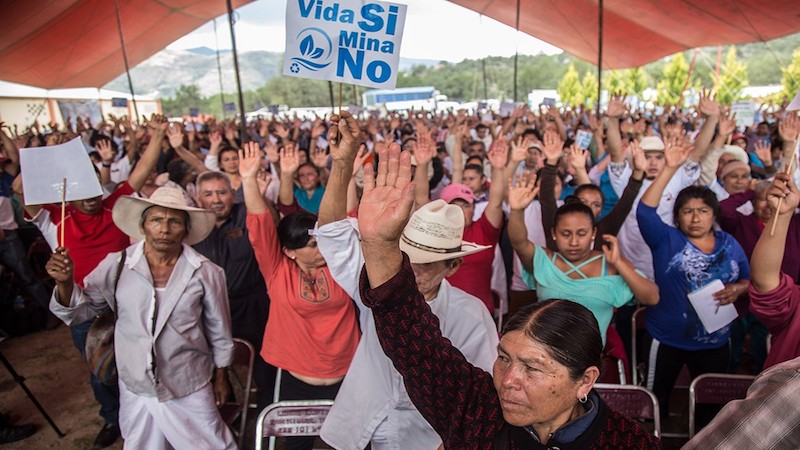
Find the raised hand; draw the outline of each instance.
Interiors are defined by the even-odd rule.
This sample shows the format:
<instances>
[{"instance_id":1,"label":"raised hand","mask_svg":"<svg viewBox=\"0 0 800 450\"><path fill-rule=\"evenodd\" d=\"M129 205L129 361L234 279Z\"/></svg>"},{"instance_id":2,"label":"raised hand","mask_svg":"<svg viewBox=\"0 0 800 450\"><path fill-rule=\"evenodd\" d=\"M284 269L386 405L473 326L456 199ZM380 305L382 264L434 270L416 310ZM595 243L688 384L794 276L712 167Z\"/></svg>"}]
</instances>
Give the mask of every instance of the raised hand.
<instances>
[{"instance_id":1,"label":"raised hand","mask_svg":"<svg viewBox=\"0 0 800 450\"><path fill-rule=\"evenodd\" d=\"M577 170L586 170L586 151L582 148L576 144L572 144L567 152L567 157L568 161L573 168Z\"/></svg>"},{"instance_id":2,"label":"raised hand","mask_svg":"<svg viewBox=\"0 0 800 450\"><path fill-rule=\"evenodd\" d=\"M330 126L327 137L330 149L330 156L335 160L345 159L349 160L354 157L358 149L358 143L361 131L356 121L348 111L341 111L340 115L334 114L330 117Z\"/></svg>"},{"instance_id":3,"label":"raised hand","mask_svg":"<svg viewBox=\"0 0 800 450\"><path fill-rule=\"evenodd\" d=\"M177 149L183 146L183 133L180 126L173 124L167 129L166 134L168 138L171 148Z\"/></svg>"},{"instance_id":4,"label":"raised hand","mask_svg":"<svg viewBox=\"0 0 800 450\"><path fill-rule=\"evenodd\" d=\"M796 141L800 132L800 120L798 120L797 111L788 111L784 119L780 121L779 128L779 136L786 142L792 142Z\"/></svg>"},{"instance_id":5,"label":"raised hand","mask_svg":"<svg viewBox=\"0 0 800 450\"><path fill-rule=\"evenodd\" d=\"M414 156L418 166L427 165L433 158L436 151L436 147L430 134L423 125L420 132L417 133L417 144L414 150Z\"/></svg>"},{"instance_id":6,"label":"raised hand","mask_svg":"<svg viewBox=\"0 0 800 450\"><path fill-rule=\"evenodd\" d=\"M364 166L364 190L358 210L358 222L362 243L393 244L397 243L405 225L409 219L414 200L414 186L411 182L411 155L407 152L401 152L399 144L393 143L387 148L380 149L377 177L371 164Z\"/></svg>"},{"instance_id":7,"label":"raised hand","mask_svg":"<svg viewBox=\"0 0 800 450\"><path fill-rule=\"evenodd\" d=\"M507 140L502 136L494 140L487 155L490 163L493 168L505 168L508 160L509 148Z\"/></svg>"},{"instance_id":8,"label":"raised hand","mask_svg":"<svg viewBox=\"0 0 800 450\"><path fill-rule=\"evenodd\" d=\"M793 214L800 203L800 193L791 176L785 173L778 173L767 192L767 199L771 208L777 210L780 199L783 199L778 214Z\"/></svg>"},{"instance_id":9,"label":"raised hand","mask_svg":"<svg viewBox=\"0 0 800 450\"><path fill-rule=\"evenodd\" d=\"M325 134L326 130L324 124L315 122L315 124L312 129L311 132L311 137L312 139L316 139Z\"/></svg>"},{"instance_id":10,"label":"raised hand","mask_svg":"<svg viewBox=\"0 0 800 450\"><path fill-rule=\"evenodd\" d=\"M262 158L258 144L254 142L249 142L244 144L243 148L239 150L239 172L242 178L246 178L255 177L261 168L261 162Z\"/></svg>"},{"instance_id":11,"label":"raised hand","mask_svg":"<svg viewBox=\"0 0 800 450\"><path fill-rule=\"evenodd\" d=\"M328 159L328 155L325 148L315 147L310 155L310 159L313 164L317 167L321 169L327 167Z\"/></svg>"},{"instance_id":12,"label":"raised hand","mask_svg":"<svg viewBox=\"0 0 800 450\"><path fill-rule=\"evenodd\" d=\"M113 162L115 154L110 141L105 139L97 140L95 147L101 158L104 163L109 163Z\"/></svg>"},{"instance_id":13,"label":"raised hand","mask_svg":"<svg viewBox=\"0 0 800 450\"><path fill-rule=\"evenodd\" d=\"M544 136L543 147L543 153L549 165L556 165L564 153L563 150L564 143L557 132L551 131L547 131Z\"/></svg>"},{"instance_id":14,"label":"raised hand","mask_svg":"<svg viewBox=\"0 0 800 450\"><path fill-rule=\"evenodd\" d=\"M511 143L511 162L518 163L526 159L528 155L528 149L531 145L531 141L529 137L524 138L520 137L516 141Z\"/></svg>"},{"instance_id":15,"label":"raised hand","mask_svg":"<svg viewBox=\"0 0 800 450\"><path fill-rule=\"evenodd\" d=\"M509 187L507 193L507 202L511 210L523 210L529 206L533 201L540 190L536 185L536 175L533 171L525 174L518 173L509 179Z\"/></svg>"},{"instance_id":16,"label":"raised hand","mask_svg":"<svg viewBox=\"0 0 800 450\"><path fill-rule=\"evenodd\" d=\"M720 105L714 100L715 96L708 92L702 92L700 95L698 107L698 111L707 116L720 116Z\"/></svg>"},{"instance_id":17,"label":"raised hand","mask_svg":"<svg viewBox=\"0 0 800 450\"><path fill-rule=\"evenodd\" d=\"M644 172L647 162L645 154L637 140L633 140L628 146L628 151L630 151L632 159L634 171Z\"/></svg>"},{"instance_id":18,"label":"raised hand","mask_svg":"<svg viewBox=\"0 0 800 450\"><path fill-rule=\"evenodd\" d=\"M363 167L367 158L369 157L370 153L366 145L362 144L360 147L353 164L353 171L352 173L354 177Z\"/></svg>"},{"instance_id":19,"label":"raised hand","mask_svg":"<svg viewBox=\"0 0 800 450\"><path fill-rule=\"evenodd\" d=\"M771 147L770 143L766 141L757 141L755 144L755 152L758 158L768 167L773 165L773 161Z\"/></svg>"},{"instance_id":20,"label":"raised hand","mask_svg":"<svg viewBox=\"0 0 800 450\"><path fill-rule=\"evenodd\" d=\"M282 176L293 176L298 169L300 164L299 152L292 143L287 143L280 152L279 164Z\"/></svg>"},{"instance_id":21,"label":"raised hand","mask_svg":"<svg viewBox=\"0 0 800 450\"><path fill-rule=\"evenodd\" d=\"M267 189L271 183L273 179L272 174L262 168L258 170L256 178L261 195L264 196L266 193Z\"/></svg>"},{"instance_id":22,"label":"raised hand","mask_svg":"<svg viewBox=\"0 0 800 450\"><path fill-rule=\"evenodd\" d=\"M665 161L667 167L675 168L679 167L685 163L695 146L684 136L681 137L673 137L666 142L664 153Z\"/></svg>"},{"instance_id":23,"label":"raised hand","mask_svg":"<svg viewBox=\"0 0 800 450\"><path fill-rule=\"evenodd\" d=\"M719 123L719 134L724 137L732 135L735 130L736 126L735 117L736 119L736 113L730 114L730 111L727 111L721 115Z\"/></svg>"},{"instance_id":24,"label":"raised hand","mask_svg":"<svg viewBox=\"0 0 800 450\"><path fill-rule=\"evenodd\" d=\"M272 142L267 138L265 149L269 162L275 165L279 163L280 158L278 150L277 145Z\"/></svg>"},{"instance_id":25,"label":"raised hand","mask_svg":"<svg viewBox=\"0 0 800 450\"><path fill-rule=\"evenodd\" d=\"M45 265L45 268L49 276L53 278L58 284L71 283L73 282L73 270L74 266L69 254L69 250L62 247L58 247Z\"/></svg>"},{"instance_id":26,"label":"raised hand","mask_svg":"<svg viewBox=\"0 0 800 450\"><path fill-rule=\"evenodd\" d=\"M290 135L290 131L281 123L275 123L274 128L275 134L283 140L288 140L288 139Z\"/></svg>"},{"instance_id":27,"label":"raised hand","mask_svg":"<svg viewBox=\"0 0 800 450\"><path fill-rule=\"evenodd\" d=\"M603 237L604 243L602 246L602 250L605 256L606 261L611 265L616 267L620 260L620 254L618 240L616 236L609 234L605 234L601 237Z\"/></svg>"},{"instance_id":28,"label":"raised hand","mask_svg":"<svg viewBox=\"0 0 800 450\"><path fill-rule=\"evenodd\" d=\"M616 118L622 116L625 110L625 106L621 94L617 94L610 97L608 105L607 114L609 117Z\"/></svg>"}]
</instances>

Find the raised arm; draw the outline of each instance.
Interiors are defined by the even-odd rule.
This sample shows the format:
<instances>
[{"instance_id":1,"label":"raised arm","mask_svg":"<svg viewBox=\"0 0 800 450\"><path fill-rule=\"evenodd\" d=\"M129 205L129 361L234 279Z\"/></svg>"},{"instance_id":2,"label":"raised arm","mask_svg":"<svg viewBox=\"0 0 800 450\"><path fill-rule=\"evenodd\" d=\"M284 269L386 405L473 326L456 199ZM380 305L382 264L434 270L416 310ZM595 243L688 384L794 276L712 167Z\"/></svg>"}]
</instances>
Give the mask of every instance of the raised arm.
<instances>
[{"instance_id":1,"label":"raised arm","mask_svg":"<svg viewBox=\"0 0 800 450\"><path fill-rule=\"evenodd\" d=\"M644 153L638 142L634 140L629 145L629 149L632 155L633 167L633 171L623 192L618 201L611 210L598 224L598 231L609 234L616 235L632 209L643 183L646 160Z\"/></svg>"},{"instance_id":2,"label":"raised arm","mask_svg":"<svg viewBox=\"0 0 800 450\"><path fill-rule=\"evenodd\" d=\"M417 144L415 148L414 155L416 162L416 166L414 175L415 185L415 210L430 202L430 186L428 180L428 168L434 156L436 149L432 138L426 127L422 124L421 132L418 132L417 139Z\"/></svg>"},{"instance_id":3,"label":"raised arm","mask_svg":"<svg viewBox=\"0 0 800 450\"><path fill-rule=\"evenodd\" d=\"M591 184L586 167L586 151L576 144L572 144L568 150L567 154L568 162L573 168L575 172L574 178L577 185L579 186L585 184Z\"/></svg>"},{"instance_id":4,"label":"raised arm","mask_svg":"<svg viewBox=\"0 0 800 450\"><path fill-rule=\"evenodd\" d=\"M462 148L463 146L463 137L466 133L466 125L462 124L456 126L454 135L455 139L453 151L451 156L453 163L452 183L459 184L463 182L463 174L464 164Z\"/></svg>"},{"instance_id":5,"label":"raised arm","mask_svg":"<svg viewBox=\"0 0 800 450\"><path fill-rule=\"evenodd\" d=\"M279 203L286 206L294 204L294 176L298 169L300 164L299 157L299 153L293 143L288 142L280 152L280 159L279 163L280 175Z\"/></svg>"},{"instance_id":6,"label":"raised arm","mask_svg":"<svg viewBox=\"0 0 800 450\"><path fill-rule=\"evenodd\" d=\"M532 263L535 250L535 245L528 240L527 230L524 220L524 211L531 203L537 194L536 181L536 174L530 173L526 176L518 174L509 182L507 199L510 209L510 213L508 227L508 233L511 244L518 256L525 270L532 273L533 271Z\"/></svg>"},{"instance_id":7,"label":"raised arm","mask_svg":"<svg viewBox=\"0 0 800 450\"><path fill-rule=\"evenodd\" d=\"M483 214L492 226L499 229L503 224L503 218L502 203L505 196L506 185L503 179L504 170L508 162L509 146L507 141L504 136L499 136L493 143L488 155L489 160L492 168L492 182L490 186L488 197L488 202Z\"/></svg>"},{"instance_id":8,"label":"raised arm","mask_svg":"<svg viewBox=\"0 0 800 450\"><path fill-rule=\"evenodd\" d=\"M166 134L171 146L176 150L176 152L180 158L192 167L199 173L203 173L209 171L205 164L202 162L183 145L184 140L184 136L180 126L175 126L173 123L167 130Z\"/></svg>"},{"instance_id":9,"label":"raised arm","mask_svg":"<svg viewBox=\"0 0 800 450\"><path fill-rule=\"evenodd\" d=\"M267 211L269 207L259 187L257 176L261 165L261 154L257 143L253 142L244 144L243 149L239 150L239 171L242 178L242 186L245 205L248 213L256 215L260 215Z\"/></svg>"},{"instance_id":10,"label":"raised arm","mask_svg":"<svg viewBox=\"0 0 800 450\"><path fill-rule=\"evenodd\" d=\"M4 169L10 176L16 176L19 172L19 167L20 163L19 156L19 150L17 146L4 130L4 124L0 121L0 140L2 143L7 157L9 158L10 162L5 165Z\"/></svg>"},{"instance_id":11,"label":"raised arm","mask_svg":"<svg viewBox=\"0 0 800 450\"><path fill-rule=\"evenodd\" d=\"M694 142L694 148L689 156L689 160L699 163L708 150L718 122L720 117L720 106L709 94L705 95L701 94L698 109L706 118Z\"/></svg>"},{"instance_id":12,"label":"raised arm","mask_svg":"<svg viewBox=\"0 0 800 450\"><path fill-rule=\"evenodd\" d=\"M360 130L357 123L348 111L341 111L340 115L332 115L330 119L331 125L328 131L328 139L332 164L330 175L320 206L318 217L318 227L345 218L347 214L347 191L352 178L354 162L359 146Z\"/></svg>"},{"instance_id":13,"label":"raised arm","mask_svg":"<svg viewBox=\"0 0 800 450\"><path fill-rule=\"evenodd\" d=\"M609 101L607 115L608 113L607 149L612 162L622 162L625 157L622 149L620 127L620 118L624 112L624 104L620 95L612 95Z\"/></svg>"},{"instance_id":14,"label":"raised arm","mask_svg":"<svg viewBox=\"0 0 800 450\"><path fill-rule=\"evenodd\" d=\"M636 271L634 267L625 257L620 254L619 245L616 236L606 234L602 236L604 241L602 248L604 254L609 265L613 266L634 294L634 298L640 303L646 305L656 305L659 301L659 290L657 285Z\"/></svg>"},{"instance_id":15,"label":"raised arm","mask_svg":"<svg viewBox=\"0 0 800 450\"><path fill-rule=\"evenodd\" d=\"M149 143L141 158L131 172L128 179L128 183L134 191L139 191L144 185L147 178L156 165L161 152L161 147L167 127L169 123L165 117L161 116L155 116L146 124L152 131L151 138Z\"/></svg>"},{"instance_id":16,"label":"raised arm","mask_svg":"<svg viewBox=\"0 0 800 450\"><path fill-rule=\"evenodd\" d=\"M794 183L791 176L784 173L778 173L767 193L767 199L771 208L776 211L780 199L783 199L780 209L777 213L777 222L774 235L769 234L773 222L768 223L754 249L752 254L750 267L751 273L751 283L754 289L759 292L770 292L779 286L781 278L781 267L785 250L785 244L790 223L796 209L800 203L800 192Z\"/></svg>"},{"instance_id":17,"label":"raised arm","mask_svg":"<svg viewBox=\"0 0 800 450\"><path fill-rule=\"evenodd\" d=\"M552 250L556 250L556 245L554 240L550 231L553 227L557 208L557 200L555 197L555 188L559 162L564 153L563 150L563 143L556 132L545 132L544 139L543 153L545 157L545 165L541 172L539 199L541 210L542 225L546 241L546 247Z\"/></svg>"},{"instance_id":18,"label":"raised arm","mask_svg":"<svg viewBox=\"0 0 800 450\"><path fill-rule=\"evenodd\" d=\"M664 152L665 162L665 166L655 179L643 196L641 202L648 206L657 208L661 199L663 192L670 180L687 159L694 148L688 139L672 138L666 144Z\"/></svg>"}]
</instances>

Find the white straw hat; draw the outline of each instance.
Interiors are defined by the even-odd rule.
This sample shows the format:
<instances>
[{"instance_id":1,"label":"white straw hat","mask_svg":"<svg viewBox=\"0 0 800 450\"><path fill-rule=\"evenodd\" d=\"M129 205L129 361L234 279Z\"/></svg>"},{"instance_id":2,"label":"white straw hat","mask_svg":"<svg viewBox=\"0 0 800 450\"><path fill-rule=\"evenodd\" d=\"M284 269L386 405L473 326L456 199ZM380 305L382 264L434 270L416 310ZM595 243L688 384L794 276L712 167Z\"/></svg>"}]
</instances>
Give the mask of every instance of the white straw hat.
<instances>
[{"instance_id":1,"label":"white straw hat","mask_svg":"<svg viewBox=\"0 0 800 450\"><path fill-rule=\"evenodd\" d=\"M195 244L205 239L215 226L217 216L211 211L187 206L180 190L172 187L161 187L156 190L150 198L146 199L130 196L123 196L118 199L113 208L112 215L115 225L126 234L137 241L145 239L140 226L143 212L149 207L158 206L187 212L190 218L189 231L183 242L189 245Z\"/></svg>"},{"instance_id":2,"label":"white straw hat","mask_svg":"<svg viewBox=\"0 0 800 450\"><path fill-rule=\"evenodd\" d=\"M464 213L458 205L451 205L440 199L423 206L412 215L401 236L400 243L400 249L408 255L411 263L422 264L462 257L490 248L492 246L483 246L463 240L464 222Z\"/></svg>"}]
</instances>

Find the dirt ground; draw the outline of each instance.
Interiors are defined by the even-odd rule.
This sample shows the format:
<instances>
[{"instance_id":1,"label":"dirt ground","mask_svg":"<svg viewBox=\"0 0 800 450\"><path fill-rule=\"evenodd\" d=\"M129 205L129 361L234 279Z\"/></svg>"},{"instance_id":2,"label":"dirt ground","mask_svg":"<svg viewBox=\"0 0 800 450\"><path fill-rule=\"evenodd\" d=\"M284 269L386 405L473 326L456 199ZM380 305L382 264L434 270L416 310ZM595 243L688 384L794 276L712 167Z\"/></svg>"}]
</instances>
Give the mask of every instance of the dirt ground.
<instances>
[{"instance_id":1,"label":"dirt ground","mask_svg":"<svg viewBox=\"0 0 800 450\"><path fill-rule=\"evenodd\" d=\"M2 449L47 449L82 450L90 448L103 423L98 414L99 407L94 399L89 382L89 373L79 354L73 345L68 327L62 325L54 330L38 332L5 340L0 343L0 350L19 375L25 378L25 384L65 435L60 439L21 388L13 379L8 370L0 367L0 410L11 414L16 423L34 423L38 428L34 435L24 440L4 445ZM122 439L109 449L122 449Z\"/></svg>"}]
</instances>

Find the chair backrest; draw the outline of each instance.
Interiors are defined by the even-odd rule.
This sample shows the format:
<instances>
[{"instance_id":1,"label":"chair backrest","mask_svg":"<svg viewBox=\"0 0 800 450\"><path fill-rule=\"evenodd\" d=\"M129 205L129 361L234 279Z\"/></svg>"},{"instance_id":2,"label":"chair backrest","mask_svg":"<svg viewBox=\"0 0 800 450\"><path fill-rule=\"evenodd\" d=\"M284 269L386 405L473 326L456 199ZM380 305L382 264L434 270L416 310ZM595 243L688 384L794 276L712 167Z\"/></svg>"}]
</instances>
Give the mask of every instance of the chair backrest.
<instances>
[{"instance_id":1,"label":"chair backrest","mask_svg":"<svg viewBox=\"0 0 800 450\"><path fill-rule=\"evenodd\" d=\"M659 438L661 433L659 408L658 401L654 394L644 387L632 385L618 385L597 383L594 387L600 396L611 409L630 418L639 420L641 419L652 420L654 424L654 435Z\"/></svg>"},{"instance_id":2,"label":"chair backrest","mask_svg":"<svg viewBox=\"0 0 800 450\"><path fill-rule=\"evenodd\" d=\"M239 418L240 424L237 434L237 442L240 449L242 446L246 425L249 407L255 354L255 350L252 344L245 340L234 337L234 350L232 366L229 371L229 381L236 381L237 386L233 386L236 393L238 387L241 392L241 398L233 402L227 402L219 407L220 414L225 422L230 426Z\"/></svg>"},{"instance_id":3,"label":"chair backrest","mask_svg":"<svg viewBox=\"0 0 800 450\"><path fill-rule=\"evenodd\" d=\"M255 446L256 450L262 450L264 436L265 437L317 436L330 409L333 404L333 400L288 400L276 402L268 406L259 414L256 427L256 441Z\"/></svg>"},{"instance_id":4,"label":"chair backrest","mask_svg":"<svg viewBox=\"0 0 800 450\"><path fill-rule=\"evenodd\" d=\"M692 381L689 388L689 433L691 439L695 433L696 403L723 405L733 400L746 398L747 391L755 378L754 376L742 375L707 373L699 376Z\"/></svg>"}]
</instances>

